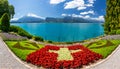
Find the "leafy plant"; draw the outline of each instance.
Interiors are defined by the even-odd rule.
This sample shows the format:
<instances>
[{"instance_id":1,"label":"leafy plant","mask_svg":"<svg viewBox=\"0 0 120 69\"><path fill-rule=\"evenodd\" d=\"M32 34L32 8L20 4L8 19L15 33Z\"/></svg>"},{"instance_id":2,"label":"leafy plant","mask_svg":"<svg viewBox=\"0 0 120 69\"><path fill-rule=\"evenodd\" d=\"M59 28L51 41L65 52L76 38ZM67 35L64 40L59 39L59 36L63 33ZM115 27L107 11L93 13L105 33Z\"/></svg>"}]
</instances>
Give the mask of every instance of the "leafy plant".
<instances>
[{"instance_id":1,"label":"leafy plant","mask_svg":"<svg viewBox=\"0 0 120 69\"><path fill-rule=\"evenodd\" d=\"M65 42L68 44L73 44L73 42Z\"/></svg>"},{"instance_id":2,"label":"leafy plant","mask_svg":"<svg viewBox=\"0 0 120 69\"><path fill-rule=\"evenodd\" d=\"M120 29L116 31L116 34L120 34Z\"/></svg>"},{"instance_id":3,"label":"leafy plant","mask_svg":"<svg viewBox=\"0 0 120 69\"><path fill-rule=\"evenodd\" d=\"M42 37L36 36L34 37L35 41L44 41Z\"/></svg>"},{"instance_id":4,"label":"leafy plant","mask_svg":"<svg viewBox=\"0 0 120 69\"><path fill-rule=\"evenodd\" d=\"M116 34L116 30L112 30L112 31L108 33L111 35L112 35Z\"/></svg>"},{"instance_id":5,"label":"leafy plant","mask_svg":"<svg viewBox=\"0 0 120 69\"><path fill-rule=\"evenodd\" d=\"M1 18L1 30L5 32L8 32L9 31L10 23L9 19L10 21L10 19L8 14L6 13L5 12Z\"/></svg>"},{"instance_id":6,"label":"leafy plant","mask_svg":"<svg viewBox=\"0 0 120 69\"><path fill-rule=\"evenodd\" d=\"M53 43L53 41L49 40L48 43Z\"/></svg>"}]
</instances>

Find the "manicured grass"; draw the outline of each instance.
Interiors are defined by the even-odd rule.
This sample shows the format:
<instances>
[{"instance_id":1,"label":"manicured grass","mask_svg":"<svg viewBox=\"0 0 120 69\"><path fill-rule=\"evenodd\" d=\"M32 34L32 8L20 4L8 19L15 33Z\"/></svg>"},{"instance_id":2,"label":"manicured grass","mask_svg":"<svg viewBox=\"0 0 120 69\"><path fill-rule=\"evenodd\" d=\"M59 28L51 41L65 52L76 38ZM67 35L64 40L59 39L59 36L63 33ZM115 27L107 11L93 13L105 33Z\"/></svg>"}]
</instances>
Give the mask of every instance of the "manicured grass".
<instances>
[{"instance_id":1,"label":"manicured grass","mask_svg":"<svg viewBox=\"0 0 120 69\"><path fill-rule=\"evenodd\" d=\"M85 45L87 47L93 51L102 55L103 57L104 58L105 58L113 52L116 48L116 46L117 48L119 44L120 46L120 40L101 40L99 41L90 43Z\"/></svg>"},{"instance_id":2,"label":"manicured grass","mask_svg":"<svg viewBox=\"0 0 120 69\"><path fill-rule=\"evenodd\" d=\"M17 56L21 59L24 60L26 60L27 55L43 47L44 47L44 45L38 44L28 41L6 41L6 43L8 46L16 55Z\"/></svg>"},{"instance_id":3,"label":"manicured grass","mask_svg":"<svg viewBox=\"0 0 120 69\"><path fill-rule=\"evenodd\" d=\"M107 47L99 49L90 49L93 51L102 55L103 57L104 58L105 58L112 53L117 46L109 46L111 47Z\"/></svg>"}]
</instances>

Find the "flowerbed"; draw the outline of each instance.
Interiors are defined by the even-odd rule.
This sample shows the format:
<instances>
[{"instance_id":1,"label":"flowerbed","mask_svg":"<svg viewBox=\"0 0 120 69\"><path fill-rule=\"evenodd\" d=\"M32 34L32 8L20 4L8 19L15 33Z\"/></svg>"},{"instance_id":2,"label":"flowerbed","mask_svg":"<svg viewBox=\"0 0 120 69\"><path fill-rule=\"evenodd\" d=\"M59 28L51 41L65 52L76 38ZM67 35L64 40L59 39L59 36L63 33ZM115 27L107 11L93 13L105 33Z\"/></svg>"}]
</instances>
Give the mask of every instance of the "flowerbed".
<instances>
[{"instance_id":1,"label":"flowerbed","mask_svg":"<svg viewBox=\"0 0 120 69\"><path fill-rule=\"evenodd\" d=\"M46 45L45 47L39 50L36 50L38 51L32 53L27 56L26 61L38 66L41 66L45 68L54 68L52 69L56 68L60 69L61 68L75 68L82 67L84 65L89 65L87 64L92 63L102 58L102 57L101 55L91 51L85 47L81 45L74 45L67 47L66 48L70 51L68 52L67 50L67 53L70 53L73 59L71 60L72 59L66 60L59 60L58 62L58 57L61 57L58 55L62 54L61 55L63 54L64 56L64 53L60 54L62 53L52 52L49 51L51 50L60 51L60 49L63 50L62 48L64 47L53 46L49 45ZM71 52L72 49L72 51L75 50L74 52ZM67 55L66 57L68 58Z\"/></svg>"}]
</instances>

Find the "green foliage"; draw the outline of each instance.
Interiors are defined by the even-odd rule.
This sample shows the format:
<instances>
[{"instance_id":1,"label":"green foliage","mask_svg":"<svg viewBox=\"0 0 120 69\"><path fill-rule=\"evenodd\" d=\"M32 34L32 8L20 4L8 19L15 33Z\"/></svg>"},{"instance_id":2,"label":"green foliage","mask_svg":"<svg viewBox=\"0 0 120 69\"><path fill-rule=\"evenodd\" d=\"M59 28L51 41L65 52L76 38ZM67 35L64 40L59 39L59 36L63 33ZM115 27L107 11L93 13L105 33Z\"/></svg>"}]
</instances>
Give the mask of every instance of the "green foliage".
<instances>
[{"instance_id":1,"label":"green foliage","mask_svg":"<svg viewBox=\"0 0 120 69\"><path fill-rule=\"evenodd\" d=\"M120 34L120 29L116 31L116 34Z\"/></svg>"},{"instance_id":2,"label":"green foliage","mask_svg":"<svg viewBox=\"0 0 120 69\"><path fill-rule=\"evenodd\" d=\"M30 43L32 42L26 41L18 41L20 42L14 41L6 41L6 43L8 46L15 54L17 56L21 59L25 61L28 54L29 54L36 51L37 50L44 47L44 45L38 44L36 45L40 47L38 48L34 45ZM15 46L18 42L19 44L17 47ZM30 51L30 49L31 49L31 50Z\"/></svg>"},{"instance_id":3,"label":"green foliage","mask_svg":"<svg viewBox=\"0 0 120 69\"><path fill-rule=\"evenodd\" d=\"M35 41L44 41L42 37L36 36L34 37Z\"/></svg>"},{"instance_id":4,"label":"green foliage","mask_svg":"<svg viewBox=\"0 0 120 69\"><path fill-rule=\"evenodd\" d=\"M3 30L0 30L0 34L2 31Z\"/></svg>"},{"instance_id":5,"label":"green foliage","mask_svg":"<svg viewBox=\"0 0 120 69\"><path fill-rule=\"evenodd\" d=\"M13 5L9 5L9 10L10 16L12 19L15 13L14 8L14 6Z\"/></svg>"},{"instance_id":6,"label":"green foliage","mask_svg":"<svg viewBox=\"0 0 120 69\"><path fill-rule=\"evenodd\" d=\"M49 40L48 43L53 43L53 41Z\"/></svg>"},{"instance_id":7,"label":"green foliage","mask_svg":"<svg viewBox=\"0 0 120 69\"><path fill-rule=\"evenodd\" d=\"M8 13L10 17L13 17L15 13L14 11L14 7L13 6L9 4L8 0L0 0L0 18L4 13Z\"/></svg>"},{"instance_id":8,"label":"green foliage","mask_svg":"<svg viewBox=\"0 0 120 69\"><path fill-rule=\"evenodd\" d=\"M65 42L68 44L73 44L73 42Z\"/></svg>"},{"instance_id":9,"label":"green foliage","mask_svg":"<svg viewBox=\"0 0 120 69\"><path fill-rule=\"evenodd\" d=\"M8 32L9 30L10 24L10 20L9 22L10 18L9 20L9 15L6 13L5 12L1 18L1 30L5 32Z\"/></svg>"},{"instance_id":10,"label":"green foliage","mask_svg":"<svg viewBox=\"0 0 120 69\"><path fill-rule=\"evenodd\" d=\"M110 32L114 33L113 32L112 30L116 30L120 28L120 1L118 0L107 0L107 6L105 20L104 29L106 34L109 34Z\"/></svg>"},{"instance_id":11,"label":"green foliage","mask_svg":"<svg viewBox=\"0 0 120 69\"><path fill-rule=\"evenodd\" d=\"M14 25L10 26L10 32L14 32L17 33L22 36L25 36L30 39L32 38L32 34L31 36L28 32L21 28L17 26L12 26Z\"/></svg>"},{"instance_id":12,"label":"green foliage","mask_svg":"<svg viewBox=\"0 0 120 69\"><path fill-rule=\"evenodd\" d=\"M108 33L111 35L112 35L116 34L116 30L110 30L112 31Z\"/></svg>"},{"instance_id":13,"label":"green foliage","mask_svg":"<svg viewBox=\"0 0 120 69\"><path fill-rule=\"evenodd\" d=\"M1 29L1 17L0 19L0 31Z\"/></svg>"}]
</instances>

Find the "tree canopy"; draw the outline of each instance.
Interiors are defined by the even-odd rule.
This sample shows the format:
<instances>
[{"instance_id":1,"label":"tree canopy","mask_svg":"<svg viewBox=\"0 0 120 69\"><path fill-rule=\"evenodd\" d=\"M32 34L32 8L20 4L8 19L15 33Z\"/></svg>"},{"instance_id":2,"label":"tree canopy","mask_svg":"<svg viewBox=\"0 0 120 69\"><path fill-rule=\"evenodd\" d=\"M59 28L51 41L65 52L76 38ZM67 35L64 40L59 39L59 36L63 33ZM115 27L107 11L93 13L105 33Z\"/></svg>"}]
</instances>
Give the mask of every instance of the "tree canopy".
<instances>
[{"instance_id":1,"label":"tree canopy","mask_svg":"<svg viewBox=\"0 0 120 69\"><path fill-rule=\"evenodd\" d=\"M106 4L107 4L106 12L105 21L104 27L105 31L106 34L110 34L111 33L115 34L115 33L119 28L120 30L120 0L107 0Z\"/></svg>"},{"instance_id":2,"label":"tree canopy","mask_svg":"<svg viewBox=\"0 0 120 69\"><path fill-rule=\"evenodd\" d=\"M0 19L4 13L8 13L11 19L12 17L13 19L14 14L15 14L14 10L14 6L9 4L8 0L0 0Z\"/></svg>"}]
</instances>

